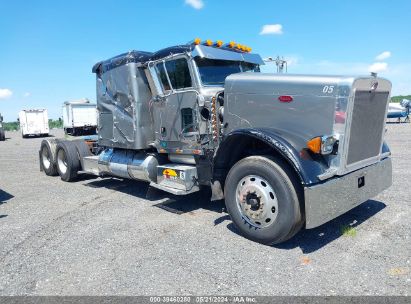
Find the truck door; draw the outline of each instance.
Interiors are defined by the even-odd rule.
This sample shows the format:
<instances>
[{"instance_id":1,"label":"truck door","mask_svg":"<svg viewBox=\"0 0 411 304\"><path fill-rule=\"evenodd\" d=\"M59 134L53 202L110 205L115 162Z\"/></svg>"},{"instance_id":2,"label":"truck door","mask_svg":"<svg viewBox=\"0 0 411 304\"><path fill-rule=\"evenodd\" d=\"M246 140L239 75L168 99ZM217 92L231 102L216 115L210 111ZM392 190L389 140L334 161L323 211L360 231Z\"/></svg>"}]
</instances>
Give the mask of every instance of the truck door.
<instances>
[{"instance_id":1,"label":"truck door","mask_svg":"<svg viewBox=\"0 0 411 304\"><path fill-rule=\"evenodd\" d=\"M157 62L152 70L156 73L157 78L160 83L162 93L158 101L153 103L153 112L156 140L158 140L163 148L178 149L194 149L198 139L198 110L197 93L194 89L189 65L185 56L164 61Z\"/></svg>"}]
</instances>

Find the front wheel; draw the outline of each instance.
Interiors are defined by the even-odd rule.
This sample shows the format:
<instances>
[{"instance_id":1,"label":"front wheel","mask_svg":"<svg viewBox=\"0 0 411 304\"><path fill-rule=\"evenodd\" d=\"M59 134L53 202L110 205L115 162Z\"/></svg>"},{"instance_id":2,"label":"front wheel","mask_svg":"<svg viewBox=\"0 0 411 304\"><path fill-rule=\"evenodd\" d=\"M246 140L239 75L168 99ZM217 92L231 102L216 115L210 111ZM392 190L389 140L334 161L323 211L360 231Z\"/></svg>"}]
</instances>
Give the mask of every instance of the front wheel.
<instances>
[{"instance_id":1,"label":"front wheel","mask_svg":"<svg viewBox=\"0 0 411 304\"><path fill-rule=\"evenodd\" d=\"M239 161L232 167L228 174L225 185L225 198L227 210L231 217L234 224L244 236L254 241L266 244L275 244L285 241L295 235L302 226L303 222L302 212L300 206L299 191L301 191L294 174L282 160L263 156L250 156Z\"/></svg>"}]
</instances>

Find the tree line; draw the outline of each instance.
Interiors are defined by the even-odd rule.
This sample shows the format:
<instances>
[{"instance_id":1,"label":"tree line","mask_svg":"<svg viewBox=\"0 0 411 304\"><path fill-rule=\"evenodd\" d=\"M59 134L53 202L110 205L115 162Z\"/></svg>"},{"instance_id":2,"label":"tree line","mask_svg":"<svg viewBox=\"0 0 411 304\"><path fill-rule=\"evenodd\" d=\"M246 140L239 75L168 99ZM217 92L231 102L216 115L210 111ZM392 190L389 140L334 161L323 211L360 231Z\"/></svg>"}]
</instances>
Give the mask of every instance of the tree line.
<instances>
[{"instance_id":1,"label":"tree line","mask_svg":"<svg viewBox=\"0 0 411 304\"><path fill-rule=\"evenodd\" d=\"M3 128L7 131L15 131L19 130L19 122L17 121L13 121L15 122L3 122ZM63 128L63 122L61 118L60 118L57 120L49 119L49 127L50 129L57 128Z\"/></svg>"}]
</instances>

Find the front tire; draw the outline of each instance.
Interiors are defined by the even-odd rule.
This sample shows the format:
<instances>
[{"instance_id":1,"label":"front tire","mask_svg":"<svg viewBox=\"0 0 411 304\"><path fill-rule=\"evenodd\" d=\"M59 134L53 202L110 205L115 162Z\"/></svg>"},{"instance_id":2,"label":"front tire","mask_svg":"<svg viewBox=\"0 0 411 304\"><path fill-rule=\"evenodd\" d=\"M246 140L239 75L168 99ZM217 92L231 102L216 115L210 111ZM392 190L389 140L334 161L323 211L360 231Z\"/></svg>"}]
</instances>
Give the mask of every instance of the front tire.
<instances>
[{"instance_id":1,"label":"front tire","mask_svg":"<svg viewBox=\"0 0 411 304\"><path fill-rule=\"evenodd\" d=\"M234 224L245 237L254 241L265 244L275 244L286 241L297 233L303 225L303 217L300 205L301 190L294 173L290 170L285 162L279 159L261 156L250 156L239 161L230 170L226 179L225 188L225 197L226 207Z\"/></svg>"},{"instance_id":2,"label":"front tire","mask_svg":"<svg viewBox=\"0 0 411 304\"><path fill-rule=\"evenodd\" d=\"M57 170L62 180L68 182L74 181L77 177L78 172L81 166L76 146L73 142L67 141L62 141L57 145L56 156L56 160Z\"/></svg>"}]
</instances>

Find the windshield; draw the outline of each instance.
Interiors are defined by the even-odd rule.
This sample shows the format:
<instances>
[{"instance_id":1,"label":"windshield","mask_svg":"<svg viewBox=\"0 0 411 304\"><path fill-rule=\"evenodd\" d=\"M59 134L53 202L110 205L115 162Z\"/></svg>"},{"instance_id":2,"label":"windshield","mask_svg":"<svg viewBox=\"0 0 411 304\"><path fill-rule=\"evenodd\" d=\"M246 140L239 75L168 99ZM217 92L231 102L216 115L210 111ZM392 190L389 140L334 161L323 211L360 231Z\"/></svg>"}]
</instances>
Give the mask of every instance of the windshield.
<instances>
[{"instance_id":1,"label":"windshield","mask_svg":"<svg viewBox=\"0 0 411 304\"><path fill-rule=\"evenodd\" d=\"M260 72L259 65L244 62L224 60L218 60L196 57L195 61L198 67L199 72L201 80L203 85L220 85L224 84L225 78L230 75L235 73L246 72Z\"/></svg>"}]
</instances>

